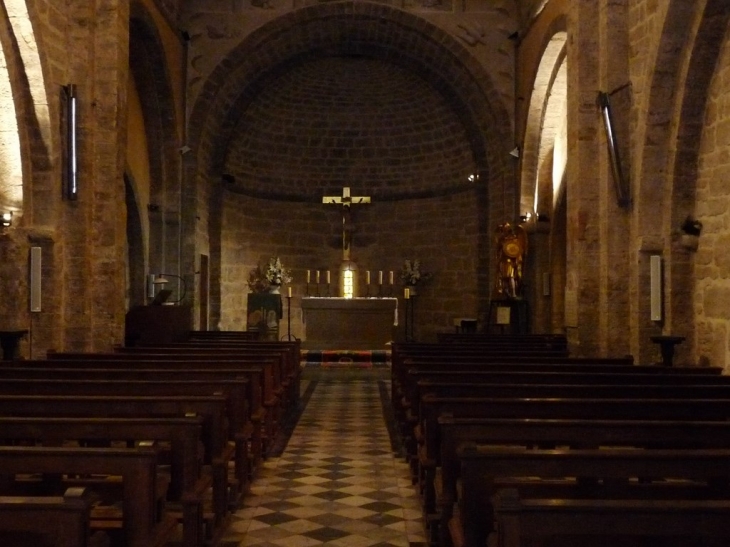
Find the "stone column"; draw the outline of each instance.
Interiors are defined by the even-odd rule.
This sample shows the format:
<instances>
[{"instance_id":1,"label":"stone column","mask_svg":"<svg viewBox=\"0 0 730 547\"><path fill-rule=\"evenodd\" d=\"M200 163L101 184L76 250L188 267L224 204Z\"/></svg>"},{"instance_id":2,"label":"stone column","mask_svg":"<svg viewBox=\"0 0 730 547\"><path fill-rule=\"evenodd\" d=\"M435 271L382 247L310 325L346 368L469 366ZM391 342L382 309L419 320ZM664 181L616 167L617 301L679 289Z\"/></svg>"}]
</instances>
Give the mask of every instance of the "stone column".
<instances>
[{"instance_id":1,"label":"stone column","mask_svg":"<svg viewBox=\"0 0 730 547\"><path fill-rule=\"evenodd\" d=\"M126 138L129 32L129 0L100 0L96 2L74 2L69 11L67 20L69 52L68 81L78 86L79 200L65 203L61 229L64 234L63 321L64 327L63 348L70 350L107 350L124 339L126 214L123 176L126 156Z\"/></svg>"},{"instance_id":2,"label":"stone column","mask_svg":"<svg viewBox=\"0 0 730 547\"><path fill-rule=\"evenodd\" d=\"M594 25L598 17L599 3L592 0L571 0L568 27L573 29L567 44L568 74L568 148L569 152L567 168L567 251L566 312L565 317L571 352L576 355L595 355L600 353L599 325L601 312L600 281L600 199L599 182L595 167L600 159L598 133L600 129L596 103L596 91L599 87L599 37Z\"/></svg>"}]
</instances>

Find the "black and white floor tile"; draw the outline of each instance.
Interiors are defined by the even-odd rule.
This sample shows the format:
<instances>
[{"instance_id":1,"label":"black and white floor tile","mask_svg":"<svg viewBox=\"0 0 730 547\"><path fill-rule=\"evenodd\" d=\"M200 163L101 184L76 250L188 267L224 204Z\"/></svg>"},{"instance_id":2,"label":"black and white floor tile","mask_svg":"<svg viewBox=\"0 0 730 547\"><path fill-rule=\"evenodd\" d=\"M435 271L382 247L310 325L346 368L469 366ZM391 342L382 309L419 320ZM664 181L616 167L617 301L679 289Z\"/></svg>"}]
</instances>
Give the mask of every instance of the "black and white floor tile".
<instances>
[{"instance_id":1,"label":"black and white floor tile","mask_svg":"<svg viewBox=\"0 0 730 547\"><path fill-rule=\"evenodd\" d=\"M396 453L386 423L389 368L329 370L323 369L305 369L302 385L305 408L281 455L268 458L254 482L242 509L235 513L226 535L221 543L222 547L308 547L321 545L347 547L413 547L426 545L417 492L411 482L405 461Z\"/></svg>"}]
</instances>

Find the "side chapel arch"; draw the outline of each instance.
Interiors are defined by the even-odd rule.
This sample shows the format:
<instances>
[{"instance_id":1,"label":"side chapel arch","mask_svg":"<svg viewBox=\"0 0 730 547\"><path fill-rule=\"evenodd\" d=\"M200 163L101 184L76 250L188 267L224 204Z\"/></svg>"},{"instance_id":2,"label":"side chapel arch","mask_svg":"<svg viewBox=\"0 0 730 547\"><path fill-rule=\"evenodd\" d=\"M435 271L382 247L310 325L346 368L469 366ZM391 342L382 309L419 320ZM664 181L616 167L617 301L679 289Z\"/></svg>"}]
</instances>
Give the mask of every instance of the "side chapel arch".
<instances>
[{"instance_id":1,"label":"side chapel arch","mask_svg":"<svg viewBox=\"0 0 730 547\"><path fill-rule=\"evenodd\" d=\"M634 106L642 113L641 156L637 158L638 174L635 178L639 183L634 191L635 207L633 218L639 241L662 241L665 260L666 300L664 331L687 337L687 341L677 347L677 360L690 362L696 358L696 320L694 304L694 258L678 245L678 229L684 218L695 210L698 157L709 87L722 43L727 31L730 14L723 0L708 0L701 11L694 4L673 0L667 9L661 36L646 65L654 70L645 102ZM632 353L640 359L648 359L656 353L646 335L649 315L648 302L635 302L632 312ZM647 276L637 269L632 276L633 291L641 291L647 283ZM666 89L676 90L672 101L667 100Z\"/></svg>"},{"instance_id":2,"label":"side chapel arch","mask_svg":"<svg viewBox=\"0 0 730 547\"><path fill-rule=\"evenodd\" d=\"M533 329L537 332L562 331L564 314L564 295L566 243L564 229L554 233L558 220L555 215L564 215L566 194L564 186L567 160L567 67L566 47L567 37L565 17L558 17L549 27L534 78L534 84L528 103L521 158L522 162L520 189L520 215L531 215L527 225L531 235L531 252L528 256L527 276L531 281L527 298L532 301ZM544 284L548 287L546 296Z\"/></svg>"}]
</instances>

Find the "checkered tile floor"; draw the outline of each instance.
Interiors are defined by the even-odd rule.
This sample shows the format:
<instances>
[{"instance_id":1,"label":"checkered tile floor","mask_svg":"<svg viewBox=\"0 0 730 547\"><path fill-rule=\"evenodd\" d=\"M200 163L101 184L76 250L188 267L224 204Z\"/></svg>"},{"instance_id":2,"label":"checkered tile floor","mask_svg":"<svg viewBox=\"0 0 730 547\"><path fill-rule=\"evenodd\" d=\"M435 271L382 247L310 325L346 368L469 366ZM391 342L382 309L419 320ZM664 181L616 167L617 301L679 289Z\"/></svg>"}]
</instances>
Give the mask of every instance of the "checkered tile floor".
<instances>
[{"instance_id":1,"label":"checkered tile floor","mask_svg":"<svg viewBox=\"0 0 730 547\"><path fill-rule=\"evenodd\" d=\"M221 543L221 547L305 547L321 545L347 547L413 547L426 545L418 497L409 477L407 465L393 450L386 425L381 394L387 401L388 369L305 370L302 390L312 392L303 413L282 455L268 459L252 486L251 493L244 502L244 507L235 513L226 535Z\"/></svg>"}]
</instances>

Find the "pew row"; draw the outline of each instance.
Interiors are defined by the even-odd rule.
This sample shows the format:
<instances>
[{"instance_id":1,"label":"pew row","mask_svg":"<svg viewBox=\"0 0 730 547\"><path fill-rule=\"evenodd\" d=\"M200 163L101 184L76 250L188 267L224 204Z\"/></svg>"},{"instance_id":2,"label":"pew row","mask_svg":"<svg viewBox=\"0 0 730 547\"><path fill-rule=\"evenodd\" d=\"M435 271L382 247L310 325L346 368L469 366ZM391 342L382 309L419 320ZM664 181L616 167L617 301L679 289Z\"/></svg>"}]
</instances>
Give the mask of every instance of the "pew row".
<instances>
[{"instance_id":1,"label":"pew row","mask_svg":"<svg viewBox=\"0 0 730 547\"><path fill-rule=\"evenodd\" d=\"M581 483L591 479L595 488L601 490L604 483L609 491L612 483L619 484L619 497L628 491L627 481L634 481L638 491L637 499L673 498L672 486L678 486L679 496L683 495L683 486L688 482L704 486L708 492L706 499L727 500L727 488L730 471L730 450L721 449L685 450L645 450L612 448L588 450L534 450L518 448L498 448L491 446L465 445L460 450L462 476L458 510L450 520L449 526L455 547L474 547L486 545L488 534L493 532L494 509L490 501L499 491L499 478L526 478L529 482L538 480L576 478L576 492L580 491ZM643 486L652 483L659 484L659 495ZM667 479L672 481L667 489ZM608 499L601 496L596 499Z\"/></svg>"},{"instance_id":2,"label":"pew row","mask_svg":"<svg viewBox=\"0 0 730 547\"><path fill-rule=\"evenodd\" d=\"M457 486L461 471L458 454L461 446L476 445L513 446L546 448L567 447L575 449L606 447L629 447L651 449L730 448L730 422L722 421L605 420L587 419L515 419L459 418L443 414L439 419L441 442L437 466L429 467L434 473L426 479L432 479L439 522L440 544L449 545L448 526L457 497Z\"/></svg>"},{"instance_id":3,"label":"pew row","mask_svg":"<svg viewBox=\"0 0 730 547\"><path fill-rule=\"evenodd\" d=\"M559 540L568 533L571 539L578 537L583 540L579 545L593 547L598 542L624 545L627 538L663 538L657 545L698 545L720 547L730 544L730 501L725 500L607 499L568 499L560 498L522 499L517 489L506 488L493 497L495 526L500 547L528 547L537 541L553 538ZM575 546L575 540L569 544Z\"/></svg>"},{"instance_id":4,"label":"pew row","mask_svg":"<svg viewBox=\"0 0 730 547\"><path fill-rule=\"evenodd\" d=\"M169 462L171 480L167 498L179 506L179 519L182 523L182 546L189 547L203 545L207 538L215 538L214 515L205 515L204 500L211 485L211 476L202 474L202 419L197 416L162 418L64 418L44 416L40 417L0 417L0 431L3 435L0 444L5 445L23 443L67 443L74 441L80 444L102 441L107 442L122 441L134 444L151 441L170 443L169 457L164 458L163 463ZM203 522L210 522L211 529L206 533Z\"/></svg>"},{"instance_id":5,"label":"pew row","mask_svg":"<svg viewBox=\"0 0 730 547\"><path fill-rule=\"evenodd\" d=\"M234 464L234 449L227 443L226 397L222 395L198 396L121 396L99 395L95 396L67 395L0 395L0 416L15 417L139 418L160 418L195 416L200 417L204 450L204 461L212 479L213 516L206 530L208 536L214 536L223 530L227 522L230 492L234 487L229 482L228 471L229 463Z\"/></svg>"},{"instance_id":6,"label":"pew row","mask_svg":"<svg viewBox=\"0 0 730 547\"><path fill-rule=\"evenodd\" d=\"M102 547L108 543L108 538L100 532L94 535L90 534L90 518L92 501L86 490L81 488L70 488L60 496L0 496L0 543L5 547L26 547L32 545L53 545L57 547Z\"/></svg>"},{"instance_id":7,"label":"pew row","mask_svg":"<svg viewBox=\"0 0 730 547\"><path fill-rule=\"evenodd\" d=\"M163 547L173 538L176 525L175 519L165 514L158 503L157 450L152 447L141 447L130 449L106 448L35 447L14 447L0 446L0 468L5 477L23 474L60 474L71 473L83 475L113 475L122 477L122 527L121 531L123 544L132 547Z\"/></svg>"}]
</instances>

